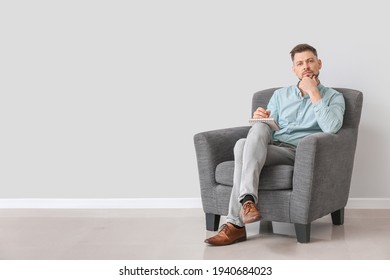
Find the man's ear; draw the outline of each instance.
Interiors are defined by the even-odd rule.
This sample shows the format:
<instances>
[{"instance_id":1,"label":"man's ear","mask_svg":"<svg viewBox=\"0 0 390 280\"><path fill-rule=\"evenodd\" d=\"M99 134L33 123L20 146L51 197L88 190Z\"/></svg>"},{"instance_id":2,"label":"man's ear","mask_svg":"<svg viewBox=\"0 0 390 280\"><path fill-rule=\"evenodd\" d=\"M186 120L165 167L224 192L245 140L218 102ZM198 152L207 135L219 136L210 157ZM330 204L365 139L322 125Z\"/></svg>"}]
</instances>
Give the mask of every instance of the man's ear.
<instances>
[{"instance_id":1,"label":"man's ear","mask_svg":"<svg viewBox=\"0 0 390 280\"><path fill-rule=\"evenodd\" d=\"M320 70L322 67L322 60L320 59L318 59L319 67Z\"/></svg>"}]
</instances>

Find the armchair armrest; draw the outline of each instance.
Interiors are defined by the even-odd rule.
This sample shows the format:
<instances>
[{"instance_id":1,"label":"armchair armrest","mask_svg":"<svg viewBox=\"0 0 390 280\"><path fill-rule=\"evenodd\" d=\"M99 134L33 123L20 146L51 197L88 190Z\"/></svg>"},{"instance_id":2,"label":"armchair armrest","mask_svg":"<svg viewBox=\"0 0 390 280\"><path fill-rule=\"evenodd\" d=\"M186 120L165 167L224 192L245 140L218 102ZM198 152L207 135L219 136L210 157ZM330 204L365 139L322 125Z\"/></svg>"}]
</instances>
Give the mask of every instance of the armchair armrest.
<instances>
[{"instance_id":1,"label":"armchair armrest","mask_svg":"<svg viewBox=\"0 0 390 280\"><path fill-rule=\"evenodd\" d=\"M216 130L198 133L194 137L194 144L195 146L201 187L205 185L215 184L215 169L218 164L222 162L232 160L234 159L234 155L233 151L235 143L240 139L246 137L250 127L246 126L244 127L239 127Z\"/></svg>"},{"instance_id":2,"label":"armchair armrest","mask_svg":"<svg viewBox=\"0 0 390 280\"><path fill-rule=\"evenodd\" d=\"M306 224L327 214L345 207L348 199L357 139L357 129L353 128L342 128L337 134L319 133L310 135L301 140L297 148L294 168L293 185L290 208L290 216L291 222Z\"/></svg>"}]
</instances>

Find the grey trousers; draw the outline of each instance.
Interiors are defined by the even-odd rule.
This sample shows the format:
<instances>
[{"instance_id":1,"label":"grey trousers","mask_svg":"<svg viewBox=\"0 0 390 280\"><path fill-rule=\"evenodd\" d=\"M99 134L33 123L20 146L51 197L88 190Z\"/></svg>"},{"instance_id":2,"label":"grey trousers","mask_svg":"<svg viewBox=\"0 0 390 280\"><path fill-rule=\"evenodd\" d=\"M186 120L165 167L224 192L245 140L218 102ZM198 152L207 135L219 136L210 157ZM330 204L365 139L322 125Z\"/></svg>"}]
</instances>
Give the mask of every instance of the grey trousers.
<instances>
[{"instance_id":1,"label":"grey trousers","mask_svg":"<svg viewBox=\"0 0 390 280\"><path fill-rule=\"evenodd\" d=\"M293 165L295 157L295 147L284 143L272 141L272 132L268 125L261 123L255 123L248 132L247 138L241 139L236 142L234 149L234 153L235 163L233 187L230 199L229 212L226 221L239 226L244 226L240 215L241 205L240 201L247 195L253 195L257 206L258 200L258 191L260 174L263 166L280 164Z\"/></svg>"}]
</instances>

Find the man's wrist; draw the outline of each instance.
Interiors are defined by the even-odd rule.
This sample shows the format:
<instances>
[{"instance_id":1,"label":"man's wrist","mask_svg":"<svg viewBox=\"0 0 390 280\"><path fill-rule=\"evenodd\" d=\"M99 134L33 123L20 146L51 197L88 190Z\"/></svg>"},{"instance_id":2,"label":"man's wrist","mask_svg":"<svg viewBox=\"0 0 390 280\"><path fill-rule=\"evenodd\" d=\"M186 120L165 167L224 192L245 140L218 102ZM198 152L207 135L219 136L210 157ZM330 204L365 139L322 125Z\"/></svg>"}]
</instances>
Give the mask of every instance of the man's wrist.
<instances>
[{"instance_id":1,"label":"man's wrist","mask_svg":"<svg viewBox=\"0 0 390 280\"><path fill-rule=\"evenodd\" d=\"M322 98L319 91L317 90L313 90L315 91L309 92L308 93L313 104L317 103L318 101L322 99Z\"/></svg>"}]
</instances>

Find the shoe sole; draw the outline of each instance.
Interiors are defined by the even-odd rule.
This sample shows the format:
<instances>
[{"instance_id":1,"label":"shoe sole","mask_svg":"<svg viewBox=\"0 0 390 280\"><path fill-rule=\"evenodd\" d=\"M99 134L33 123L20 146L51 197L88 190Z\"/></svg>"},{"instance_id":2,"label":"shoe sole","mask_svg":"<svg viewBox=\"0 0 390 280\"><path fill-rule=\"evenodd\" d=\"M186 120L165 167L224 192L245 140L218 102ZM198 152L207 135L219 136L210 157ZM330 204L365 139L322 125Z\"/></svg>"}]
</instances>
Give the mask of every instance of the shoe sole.
<instances>
[{"instance_id":1,"label":"shoe sole","mask_svg":"<svg viewBox=\"0 0 390 280\"><path fill-rule=\"evenodd\" d=\"M246 241L247 239L247 237L245 236L243 237L242 237L236 240L232 243L230 244L233 244L239 242Z\"/></svg>"},{"instance_id":2,"label":"shoe sole","mask_svg":"<svg viewBox=\"0 0 390 280\"><path fill-rule=\"evenodd\" d=\"M225 246L234 244L240 242L246 241L248 239L246 238L248 237L244 236L242 237L241 237L237 239L230 243L222 244L214 244L207 242L204 243L214 246Z\"/></svg>"}]
</instances>

